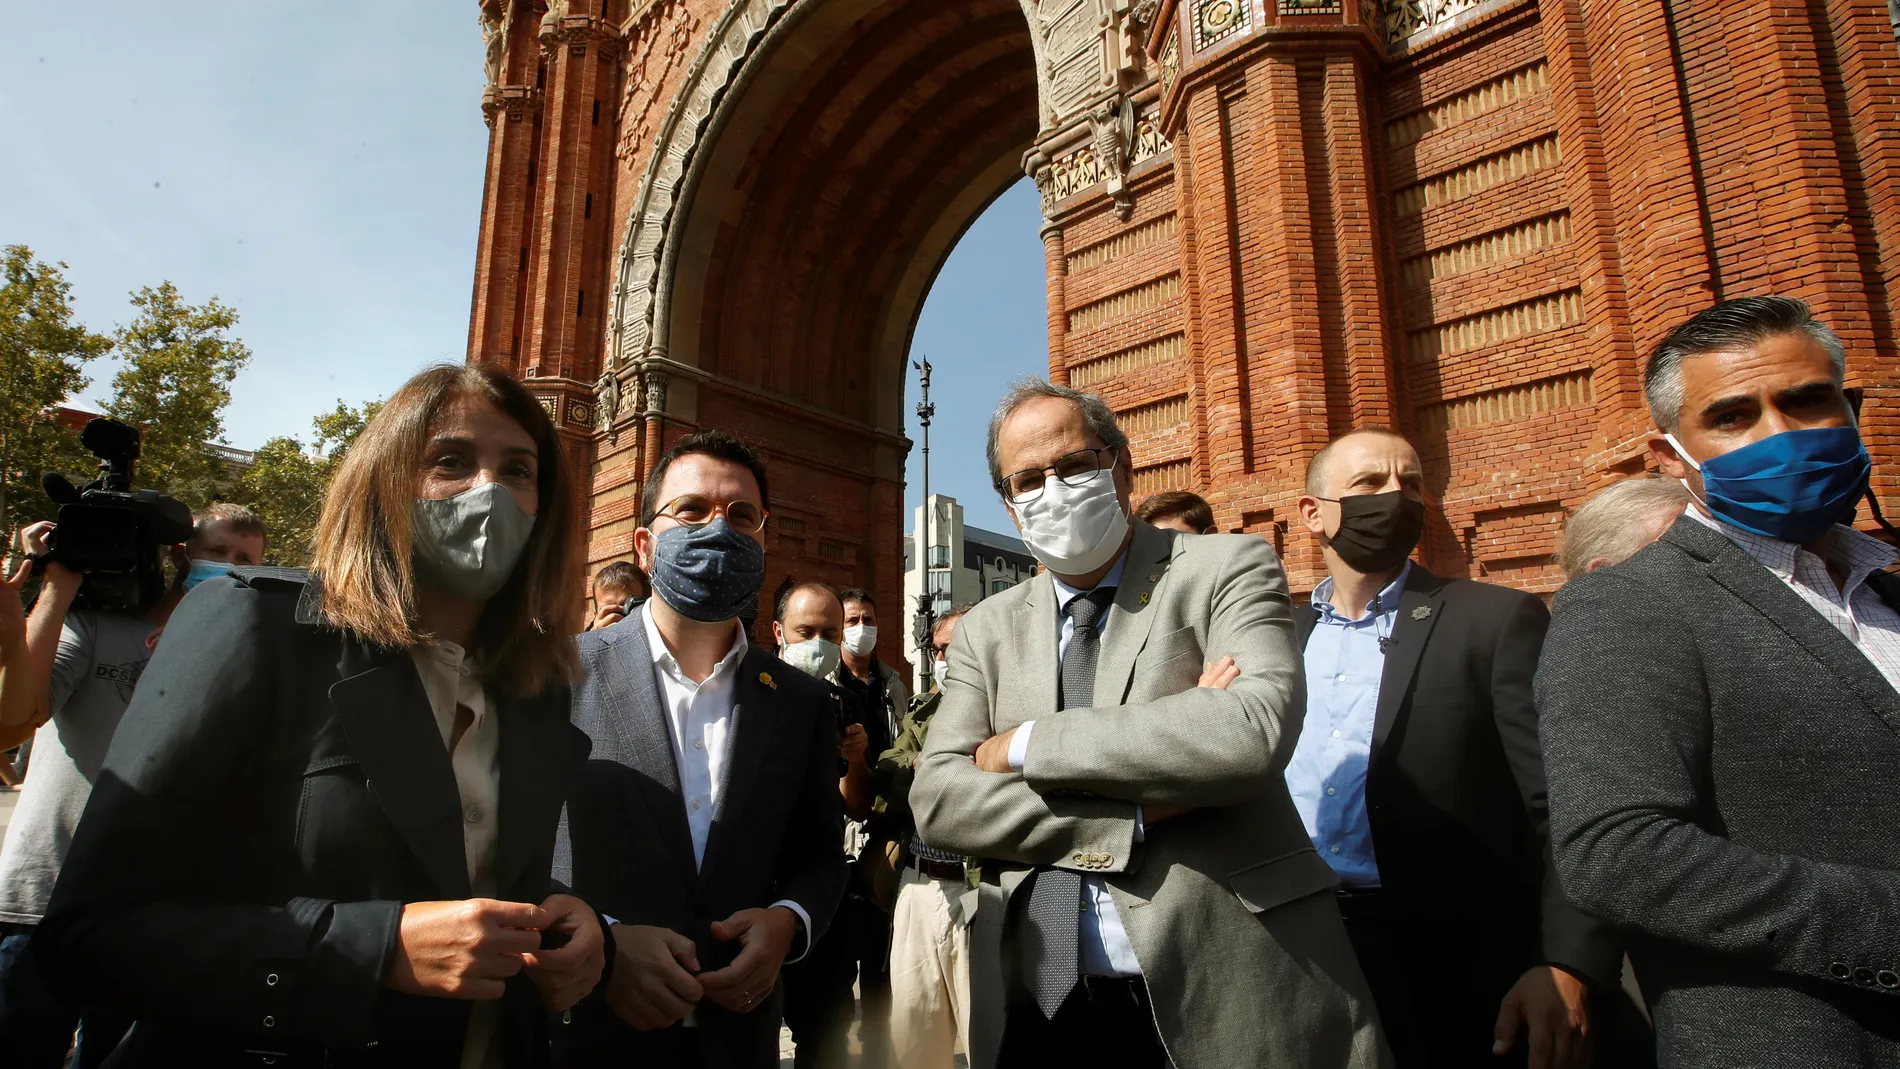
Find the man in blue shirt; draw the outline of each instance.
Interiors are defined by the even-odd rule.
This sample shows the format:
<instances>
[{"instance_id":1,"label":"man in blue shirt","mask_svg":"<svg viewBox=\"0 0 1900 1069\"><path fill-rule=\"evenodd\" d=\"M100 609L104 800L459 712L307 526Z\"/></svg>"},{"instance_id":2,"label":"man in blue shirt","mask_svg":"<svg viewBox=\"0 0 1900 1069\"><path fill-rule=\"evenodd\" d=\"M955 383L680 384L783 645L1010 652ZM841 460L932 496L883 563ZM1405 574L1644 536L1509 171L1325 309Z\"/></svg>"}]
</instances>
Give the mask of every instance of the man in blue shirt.
<instances>
[{"instance_id":1,"label":"man in blue shirt","mask_svg":"<svg viewBox=\"0 0 1900 1069\"><path fill-rule=\"evenodd\" d=\"M1497 1064L1573 1069L1586 1065L1592 986L1615 989L1622 951L1603 925L1571 908L1548 874L1545 791L1531 686L1549 613L1536 597L1500 586L1438 577L1409 559L1424 526L1424 475L1415 449L1394 432L1368 428L1338 438L1313 457L1299 507L1305 525L1321 542L1329 575L1294 614L1308 684L1305 723L1286 772L1287 787L1316 849L1341 878L1340 909L1400 1067L1467 1067Z\"/></svg>"}]
</instances>

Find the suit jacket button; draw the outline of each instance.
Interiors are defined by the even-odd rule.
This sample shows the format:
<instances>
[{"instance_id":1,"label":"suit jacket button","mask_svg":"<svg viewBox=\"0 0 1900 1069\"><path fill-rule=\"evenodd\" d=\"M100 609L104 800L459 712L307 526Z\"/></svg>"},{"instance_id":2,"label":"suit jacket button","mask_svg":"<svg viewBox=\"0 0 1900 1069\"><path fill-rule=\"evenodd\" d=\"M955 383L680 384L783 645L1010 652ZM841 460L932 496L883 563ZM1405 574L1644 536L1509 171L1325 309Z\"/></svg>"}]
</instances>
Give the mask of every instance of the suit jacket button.
<instances>
[{"instance_id":1,"label":"suit jacket button","mask_svg":"<svg viewBox=\"0 0 1900 1069\"><path fill-rule=\"evenodd\" d=\"M1900 975L1891 970L1882 970L1876 974L1876 981L1882 988L1893 989L1900 986Z\"/></svg>"},{"instance_id":2,"label":"suit jacket button","mask_svg":"<svg viewBox=\"0 0 1900 1069\"><path fill-rule=\"evenodd\" d=\"M275 973L269 973L265 980L266 985L273 987L277 985L280 981L279 975Z\"/></svg>"},{"instance_id":3,"label":"suit jacket button","mask_svg":"<svg viewBox=\"0 0 1900 1069\"><path fill-rule=\"evenodd\" d=\"M268 1028L274 1028L276 1023L273 1016L267 1015L263 1018L262 1023L263 1027Z\"/></svg>"},{"instance_id":4,"label":"suit jacket button","mask_svg":"<svg viewBox=\"0 0 1900 1069\"><path fill-rule=\"evenodd\" d=\"M1866 967L1859 967L1854 970L1853 975L1855 982L1862 985L1872 985L1875 981L1875 973L1873 969Z\"/></svg>"},{"instance_id":5,"label":"suit jacket button","mask_svg":"<svg viewBox=\"0 0 1900 1069\"><path fill-rule=\"evenodd\" d=\"M1829 973L1834 979L1845 982L1850 980L1852 974L1850 968L1843 962L1836 961L1829 966Z\"/></svg>"}]
</instances>

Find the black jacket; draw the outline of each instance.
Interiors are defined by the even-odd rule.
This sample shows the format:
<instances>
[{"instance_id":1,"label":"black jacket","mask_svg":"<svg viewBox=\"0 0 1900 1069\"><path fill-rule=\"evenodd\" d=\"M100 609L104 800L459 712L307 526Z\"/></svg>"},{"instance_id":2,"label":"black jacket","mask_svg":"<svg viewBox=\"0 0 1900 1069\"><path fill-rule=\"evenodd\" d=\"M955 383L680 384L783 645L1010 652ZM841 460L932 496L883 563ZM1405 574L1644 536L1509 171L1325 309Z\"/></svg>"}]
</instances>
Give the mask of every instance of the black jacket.
<instances>
[{"instance_id":1,"label":"black jacket","mask_svg":"<svg viewBox=\"0 0 1900 1069\"><path fill-rule=\"evenodd\" d=\"M1683 1067L1900 1067L1900 747L1900 697L1875 666L1824 617L1724 535L1685 515L1662 538L1624 563L1577 578L1560 593L1536 688L1551 784L1552 834L1560 874L1578 903L1627 928L1634 971L1654 1014L1661 1065ZM1900 582L1877 572L1866 581L1891 606L1900 606Z\"/></svg>"},{"instance_id":2,"label":"black jacket","mask_svg":"<svg viewBox=\"0 0 1900 1069\"><path fill-rule=\"evenodd\" d=\"M143 1066L254 1064L449 1067L457 1066L471 1003L400 995L381 986L405 902L470 898L459 797L451 765L410 653L381 649L319 624L301 572L242 568L229 579L207 580L179 605L117 731L35 943L57 985L80 1002L106 1004L139 1021L117 1064ZM567 722L568 691L563 687L528 702L497 695L501 796L496 882L501 899L539 903L549 894L553 838L565 790L586 757L587 739ZM509 1067L546 1063L545 1014L527 977L508 984L502 1034Z\"/></svg>"},{"instance_id":3,"label":"black jacket","mask_svg":"<svg viewBox=\"0 0 1900 1069\"><path fill-rule=\"evenodd\" d=\"M828 687L757 647L748 647L737 668L726 774L702 860L697 869L669 727L643 622L637 614L619 624L580 637L584 679L575 691L574 722L593 739L593 750L569 803L556 858L556 875L591 905L624 924L665 927L693 938L701 970L721 969L735 957L735 945L714 940L709 927L738 911L790 899L808 911L813 929L791 952L795 957L822 936L842 896L845 880L835 706L826 698ZM634 1030L614 1015L599 992L580 1003L556 1031L555 1060L561 1066L658 1065L671 1036ZM700 1064L711 1069L776 1066L781 997L777 990L748 1014L733 1014L704 999L695 1011Z\"/></svg>"},{"instance_id":4,"label":"black jacket","mask_svg":"<svg viewBox=\"0 0 1900 1069\"><path fill-rule=\"evenodd\" d=\"M1532 684L1549 615L1540 599L1520 591L1475 581L1442 579L1414 563L1403 591L1381 677L1365 797L1383 893L1399 911L1455 928L1480 961L1493 962L1505 987L1535 963L1559 964L1601 985L1617 984L1623 949L1608 927L1569 904L1548 868L1546 791ZM1303 648L1318 616L1304 605L1295 607L1295 626Z\"/></svg>"}]
</instances>

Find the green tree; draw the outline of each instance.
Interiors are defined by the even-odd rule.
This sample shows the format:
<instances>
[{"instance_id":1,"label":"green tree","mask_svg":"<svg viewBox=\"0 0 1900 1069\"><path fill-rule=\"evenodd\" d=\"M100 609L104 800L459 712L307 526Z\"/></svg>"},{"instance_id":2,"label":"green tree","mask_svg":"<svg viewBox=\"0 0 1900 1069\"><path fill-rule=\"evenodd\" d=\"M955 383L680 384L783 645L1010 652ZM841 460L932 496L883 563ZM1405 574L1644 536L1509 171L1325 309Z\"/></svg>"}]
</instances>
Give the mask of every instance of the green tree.
<instances>
[{"instance_id":1,"label":"green tree","mask_svg":"<svg viewBox=\"0 0 1900 1069\"><path fill-rule=\"evenodd\" d=\"M106 409L111 416L141 428L143 438L135 485L157 488L198 509L213 501L227 482L221 463L203 447L223 441L223 413L230 401L230 384L252 357L247 347L230 333L239 321L237 312L214 297L199 307L184 302L172 282L155 287L144 287L130 296L136 314L130 324L118 328L113 336L122 366L112 380L113 396Z\"/></svg>"},{"instance_id":2,"label":"green tree","mask_svg":"<svg viewBox=\"0 0 1900 1069\"><path fill-rule=\"evenodd\" d=\"M341 459L383 404L373 401L353 409L340 400L334 410L314 418L312 445L307 449L298 438L284 436L271 439L256 452L253 464L244 474L230 498L251 507L264 521L267 533L266 563L288 566L307 566L324 493Z\"/></svg>"},{"instance_id":3,"label":"green tree","mask_svg":"<svg viewBox=\"0 0 1900 1069\"><path fill-rule=\"evenodd\" d=\"M59 427L54 418L56 408L87 385L83 364L110 351L112 339L92 333L75 321L63 263L49 264L35 260L28 246L12 245L0 250L5 279L0 282L0 529L10 544L20 525L52 516L54 507L38 486L42 471L55 470L77 477L96 470L96 464L80 446L77 434Z\"/></svg>"}]
</instances>

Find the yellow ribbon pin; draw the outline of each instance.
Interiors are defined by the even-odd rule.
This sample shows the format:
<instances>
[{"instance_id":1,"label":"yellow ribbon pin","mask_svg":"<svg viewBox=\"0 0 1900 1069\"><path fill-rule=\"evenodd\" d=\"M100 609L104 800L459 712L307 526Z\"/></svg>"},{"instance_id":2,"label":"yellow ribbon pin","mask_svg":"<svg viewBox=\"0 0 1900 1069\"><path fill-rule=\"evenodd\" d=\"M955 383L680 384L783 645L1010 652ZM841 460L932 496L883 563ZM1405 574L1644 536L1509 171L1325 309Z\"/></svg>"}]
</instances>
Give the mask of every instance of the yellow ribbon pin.
<instances>
[{"instance_id":1,"label":"yellow ribbon pin","mask_svg":"<svg viewBox=\"0 0 1900 1069\"><path fill-rule=\"evenodd\" d=\"M761 672L758 677L760 682L770 688L776 690L777 685L773 680L769 672Z\"/></svg>"}]
</instances>

